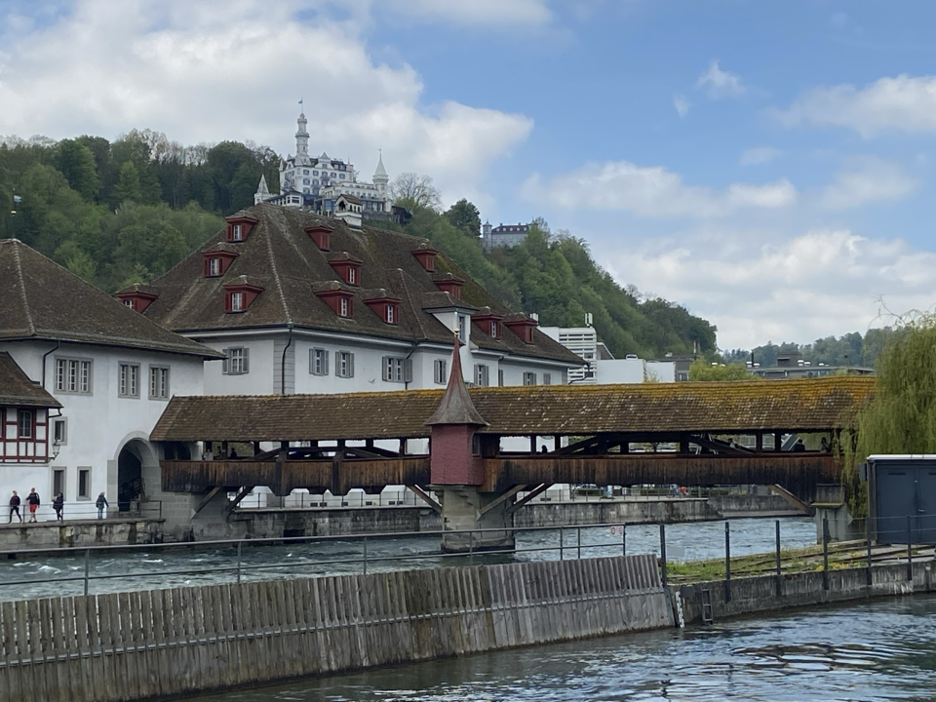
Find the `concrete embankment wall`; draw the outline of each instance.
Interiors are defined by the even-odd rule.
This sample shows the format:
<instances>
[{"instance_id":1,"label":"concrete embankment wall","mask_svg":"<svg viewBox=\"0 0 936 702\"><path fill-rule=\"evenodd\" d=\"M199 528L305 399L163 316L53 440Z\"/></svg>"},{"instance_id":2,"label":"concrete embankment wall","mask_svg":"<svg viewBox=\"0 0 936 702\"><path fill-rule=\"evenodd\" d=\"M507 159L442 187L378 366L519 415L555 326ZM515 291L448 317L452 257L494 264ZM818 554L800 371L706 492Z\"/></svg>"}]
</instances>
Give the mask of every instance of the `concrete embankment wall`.
<instances>
[{"instance_id":1,"label":"concrete embankment wall","mask_svg":"<svg viewBox=\"0 0 936 702\"><path fill-rule=\"evenodd\" d=\"M685 622L689 624L702 622L702 590L709 589L715 619L766 612L776 612L785 609L879 597L903 595L936 591L936 577L933 560L925 563L914 564L912 580L907 578L907 564L874 565L871 570L871 584L868 585L866 568L855 568L830 570L828 574L828 589L824 588L823 572L819 571L782 575L781 594L777 595L777 579L775 575L739 578L730 582L730 600L725 599L727 591L723 580L681 586L678 590Z\"/></svg>"},{"instance_id":2,"label":"concrete embankment wall","mask_svg":"<svg viewBox=\"0 0 936 702\"><path fill-rule=\"evenodd\" d=\"M625 557L525 563L271 581L0 603L0 700L28 702L153 700L306 676L603 635L673 626L672 606L661 585L654 556Z\"/></svg>"},{"instance_id":3,"label":"concrete embankment wall","mask_svg":"<svg viewBox=\"0 0 936 702\"><path fill-rule=\"evenodd\" d=\"M57 522L46 522L5 525L0 526L0 550L35 549L54 547L69 547L147 544L159 540L162 529L162 519L131 518L97 520L72 520Z\"/></svg>"}]
</instances>

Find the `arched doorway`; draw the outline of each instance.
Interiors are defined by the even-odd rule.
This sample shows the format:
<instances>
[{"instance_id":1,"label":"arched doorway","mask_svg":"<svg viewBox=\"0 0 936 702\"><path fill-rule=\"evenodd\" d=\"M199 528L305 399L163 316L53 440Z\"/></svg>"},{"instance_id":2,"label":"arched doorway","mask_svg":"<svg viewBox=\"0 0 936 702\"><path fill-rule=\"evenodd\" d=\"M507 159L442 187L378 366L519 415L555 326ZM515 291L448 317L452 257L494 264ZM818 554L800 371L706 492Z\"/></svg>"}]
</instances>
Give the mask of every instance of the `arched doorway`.
<instances>
[{"instance_id":1,"label":"arched doorway","mask_svg":"<svg viewBox=\"0 0 936 702\"><path fill-rule=\"evenodd\" d=\"M118 455L117 468L117 499L119 511L125 512L130 510L131 502L140 499L143 493L143 484L142 469L144 461L148 457L149 449L142 441L134 439L126 443Z\"/></svg>"}]
</instances>

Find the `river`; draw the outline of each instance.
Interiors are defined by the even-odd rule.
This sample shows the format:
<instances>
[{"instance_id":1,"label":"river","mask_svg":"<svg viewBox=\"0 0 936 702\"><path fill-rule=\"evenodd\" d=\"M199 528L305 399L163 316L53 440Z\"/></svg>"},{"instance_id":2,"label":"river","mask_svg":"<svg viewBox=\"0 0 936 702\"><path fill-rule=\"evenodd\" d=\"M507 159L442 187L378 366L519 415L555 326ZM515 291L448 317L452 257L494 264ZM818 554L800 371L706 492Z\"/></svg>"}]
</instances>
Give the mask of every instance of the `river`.
<instances>
[{"instance_id":1,"label":"river","mask_svg":"<svg viewBox=\"0 0 936 702\"><path fill-rule=\"evenodd\" d=\"M752 701L933 700L936 692L936 596L918 596L899 599L884 599L843 607L796 611L779 616L735 620L682 630L669 630L492 653L304 681L282 686L190 698L191 702L378 702L421 700L429 702L586 700L590 702L639 701L748 700Z\"/></svg>"},{"instance_id":2,"label":"river","mask_svg":"<svg viewBox=\"0 0 936 702\"><path fill-rule=\"evenodd\" d=\"M93 552L88 564L91 594L230 582L235 579L236 548L199 548L197 544ZM242 580L354 573L362 572L363 540L350 538L245 547L241 552ZM0 561L0 600L82 594L86 563L82 550L69 555L31 554L25 550L17 560ZM620 532L611 535L609 528L581 528L581 542L576 528L523 531L517 534L515 555L474 555L469 562L486 563L620 555L623 551ZM368 539L368 572L468 564L468 557L450 558L440 552L438 535L388 536ZM672 524L666 527L668 560L700 560L723 557L725 521ZM741 519L730 521L732 556L773 551L775 544L775 519ZM801 518L780 519L782 548L798 548L816 543L816 529L812 520ZM660 553L659 525L634 525L626 527L626 553Z\"/></svg>"}]
</instances>

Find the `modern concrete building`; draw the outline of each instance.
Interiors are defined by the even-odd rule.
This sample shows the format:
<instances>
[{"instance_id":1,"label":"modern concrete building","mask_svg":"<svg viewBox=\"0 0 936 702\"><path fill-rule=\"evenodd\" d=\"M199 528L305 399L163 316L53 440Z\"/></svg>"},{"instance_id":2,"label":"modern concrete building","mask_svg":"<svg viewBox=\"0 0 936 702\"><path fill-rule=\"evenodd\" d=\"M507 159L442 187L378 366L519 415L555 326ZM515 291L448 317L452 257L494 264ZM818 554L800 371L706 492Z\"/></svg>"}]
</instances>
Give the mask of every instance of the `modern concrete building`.
<instances>
[{"instance_id":1,"label":"modern concrete building","mask_svg":"<svg viewBox=\"0 0 936 702\"><path fill-rule=\"evenodd\" d=\"M629 355L623 359L615 359L603 342L599 341L596 330L592 326L588 325L583 327L562 328L558 327L543 327L542 331L574 353L588 364L582 367L571 369L568 375L570 383L598 384L619 383L667 382L676 382L676 365L671 361L647 361L639 358L635 355Z\"/></svg>"}]
</instances>

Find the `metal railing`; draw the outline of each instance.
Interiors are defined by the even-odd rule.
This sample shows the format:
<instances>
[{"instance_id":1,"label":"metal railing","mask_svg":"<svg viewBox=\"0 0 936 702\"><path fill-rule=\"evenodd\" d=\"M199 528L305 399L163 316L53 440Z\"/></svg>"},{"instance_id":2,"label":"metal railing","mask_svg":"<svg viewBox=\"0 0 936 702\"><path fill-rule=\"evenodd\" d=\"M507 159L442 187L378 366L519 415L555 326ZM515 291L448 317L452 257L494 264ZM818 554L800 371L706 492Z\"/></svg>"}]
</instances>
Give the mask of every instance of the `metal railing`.
<instances>
[{"instance_id":1,"label":"metal railing","mask_svg":"<svg viewBox=\"0 0 936 702\"><path fill-rule=\"evenodd\" d=\"M99 518L95 499L64 502L62 513L62 520L58 520L51 501L41 503L35 514L38 523L49 524L58 521L90 520ZM162 519L162 500L130 500L130 501L110 502L104 510L104 518L139 518ZM30 522L32 516L25 501L19 507L19 520L8 505L3 515L4 519L0 518L0 527Z\"/></svg>"}]
</instances>

